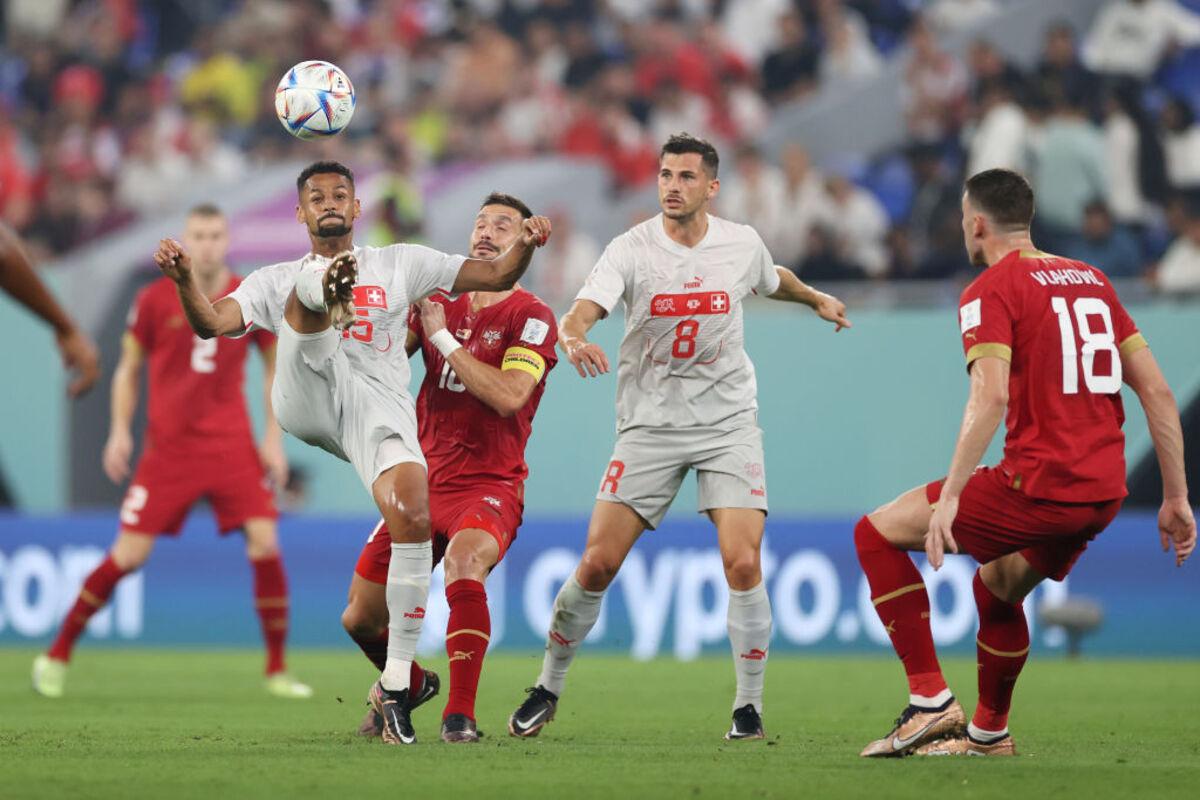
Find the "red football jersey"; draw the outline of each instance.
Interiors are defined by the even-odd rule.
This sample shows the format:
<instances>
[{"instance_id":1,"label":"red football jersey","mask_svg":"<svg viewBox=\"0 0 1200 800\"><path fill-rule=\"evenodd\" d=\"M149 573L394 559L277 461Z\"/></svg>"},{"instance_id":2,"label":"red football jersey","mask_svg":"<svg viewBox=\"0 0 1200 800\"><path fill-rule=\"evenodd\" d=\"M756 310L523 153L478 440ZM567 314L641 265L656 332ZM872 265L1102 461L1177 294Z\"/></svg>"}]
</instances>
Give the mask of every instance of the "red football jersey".
<instances>
[{"instance_id":1,"label":"red football jersey","mask_svg":"<svg viewBox=\"0 0 1200 800\"><path fill-rule=\"evenodd\" d=\"M445 306L447 328L475 359L502 370L519 369L534 375L539 381L526 405L507 419L467 391L440 352L424 337L418 316L411 316L410 327L420 339L426 372L417 401L417 409L420 443L428 464L431 487L435 489L473 486L482 481L523 481L529 473L523 456L534 417L545 388L545 378L556 362L557 325L552 310L532 293L520 288L504 300L475 312L471 307L471 297L465 294L452 301L439 294L430 299Z\"/></svg>"},{"instance_id":2,"label":"red football jersey","mask_svg":"<svg viewBox=\"0 0 1200 800\"><path fill-rule=\"evenodd\" d=\"M1066 502L1094 502L1126 496L1123 421L1121 356L1147 346L1104 274L1087 264L1038 252L1014 251L983 272L962 294L959 312L961 332L968 365L981 356L998 356L1011 362L1004 457L1000 465L1011 487L1035 498Z\"/></svg>"},{"instance_id":3,"label":"red football jersey","mask_svg":"<svg viewBox=\"0 0 1200 800\"><path fill-rule=\"evenodd\" d=\"M221 453L253 436L243 391L245 362L250 341L254 341L261 350L273 346L275 338L270 332L258 331L237 339L218 337L205 340L195 335L189 326L173 282L164 276L139 292L130 314L128 332L145 352L148 369L148 425L147 448L167 448L202 454ZM235 275L218 295L225 296L241 282Z\"/></svg>"}]
</instances>

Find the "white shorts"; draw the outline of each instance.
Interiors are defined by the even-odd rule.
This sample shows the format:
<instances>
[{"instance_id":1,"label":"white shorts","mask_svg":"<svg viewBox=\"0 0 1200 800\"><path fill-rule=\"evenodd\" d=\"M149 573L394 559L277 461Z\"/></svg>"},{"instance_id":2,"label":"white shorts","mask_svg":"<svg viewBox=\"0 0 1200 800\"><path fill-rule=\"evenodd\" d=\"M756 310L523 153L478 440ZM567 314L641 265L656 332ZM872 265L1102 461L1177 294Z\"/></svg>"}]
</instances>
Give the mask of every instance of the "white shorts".
<instances>
[{"instance_id":1,"label":"white shorts","mask_svg":"<svg viewBox=\"0 0 1200 800\"><path fill-rule=\"evenodd\" d=\"M271 396L274 413L282 429L306 443L323 449L352 465L369 491L380 474L394 465L409 462L426 465L419 444L414 404L400 386L389 392L352 369L341 347L342 334L333 327L319 333L301 334L293 330L285 319L281 324L277 345L276 368Z\"/></svg>"},{"instance_id":2,"label":"white shorts","mask_svg":"<svg viewBox=\"0 0 1200 800\"><path fill-rule=\"evenodd\" d=\"M698 511L702 513L717 508L749 508L767 511L767 497L761 431L755 423L729 430L704 427L672 428L634 428L619 433L612 457L604 473L596 499L624 504L636 512L651 530L656 528L668 510L689 470L697 470Z\"/></svg>"}]
</instances>

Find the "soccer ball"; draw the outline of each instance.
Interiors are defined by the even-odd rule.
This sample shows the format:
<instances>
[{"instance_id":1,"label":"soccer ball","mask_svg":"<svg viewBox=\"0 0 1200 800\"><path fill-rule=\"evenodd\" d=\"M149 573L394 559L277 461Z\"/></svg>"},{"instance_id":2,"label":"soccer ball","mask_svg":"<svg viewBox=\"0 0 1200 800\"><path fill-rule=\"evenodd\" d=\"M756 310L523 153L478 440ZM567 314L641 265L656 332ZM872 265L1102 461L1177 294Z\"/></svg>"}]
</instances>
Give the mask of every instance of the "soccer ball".
<instances>
[{"instance_id":1,"label":"soccer ball","mask_svg":"<svg viewBox=\"0 0 1200 800\"><path fill-rule=\"evenodd\" d=\"M304 141L338 134L349 124L355 109L355 93L351 81L341 69L329 62L314 60L299 63L287 71L279 83L275 95L275 108L280 122L289 133Z\"/></svg>"}]
</instances>

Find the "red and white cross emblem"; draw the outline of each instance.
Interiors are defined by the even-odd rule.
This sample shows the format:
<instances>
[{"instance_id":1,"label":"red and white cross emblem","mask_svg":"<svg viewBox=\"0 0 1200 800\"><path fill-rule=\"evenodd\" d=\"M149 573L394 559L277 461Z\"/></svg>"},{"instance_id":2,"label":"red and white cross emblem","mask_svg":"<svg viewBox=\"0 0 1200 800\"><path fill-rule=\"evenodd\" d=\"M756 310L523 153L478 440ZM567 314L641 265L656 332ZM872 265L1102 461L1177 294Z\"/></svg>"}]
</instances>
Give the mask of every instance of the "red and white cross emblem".
<instances>
[{"instance_id":1,"label":"red and white cross emblem","mask_svg":"<svg viewBox=\"0 0 1200 800\"><path fill-rule=\"evenodd\" d=\"M711 297L711 307L714 312L722 312L726 310L727 302L727 296L721 293L714 293Z\"/></svg>"}]
</instances>

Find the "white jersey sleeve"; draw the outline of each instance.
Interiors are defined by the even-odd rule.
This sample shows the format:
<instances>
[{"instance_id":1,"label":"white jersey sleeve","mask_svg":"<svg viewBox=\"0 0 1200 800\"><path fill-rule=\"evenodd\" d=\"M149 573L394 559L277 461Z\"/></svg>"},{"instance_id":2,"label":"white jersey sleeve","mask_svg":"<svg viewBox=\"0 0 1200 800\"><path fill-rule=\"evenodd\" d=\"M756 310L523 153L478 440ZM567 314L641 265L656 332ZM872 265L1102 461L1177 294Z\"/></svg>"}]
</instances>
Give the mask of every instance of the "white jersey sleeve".
<instances>
[{"instance_id":1,"label":"white jersey sleeve","mask_svg":"<svg viewBox=\"0 0 1200 800\"><path fill-rule=\"evenodd\" d=\"M408 283L409 294L408 301L415 303L437 292L451 295L460 270L467 257L460 255L451 255L422 245L406 244L397 244L385 248L388 257L392 258L397 268L405 271Z\"/></svg>"},{"instance_id":2,"label":"white jersey sleeve","mask_svg":"<svg viewBox=\"0 0 1200 800\"><path fill-rule=\"evenodd\" d=\"M758 243L748 274L750 284L749 288L754 294L765 297L775 293L779 288L781 280L773 259L761 237L755 232Z\"/></svg>"},{"instance_id":3,"label":"white jersey sleeve","mask_svg":"<svg viewBox=\"0 0 1200 800\"><path fill-rule=\"evenodd\" d=\"M241 310L245 331L230 335L235 338L253 330L265 330L278 334L284 311L284 305L294 282L295 263L283 263L259 269L247 276L228 296L237 302Z\"/></svg>"},{"instance_id":4,"label":"white jersey sleeve","mask_svg":"<svg viewBox=\"0 0 1200 800\"><path fill-rule=\"evenodd\" d=\"M614 240L606 248L598 261L591 271L576 298L578 300L589 300L601 306L606 313L610 313L618 301L625 298L631 283L631 273L628 259L624 257L624 248L619 240Z\"/></svg>"}]
</instances>

